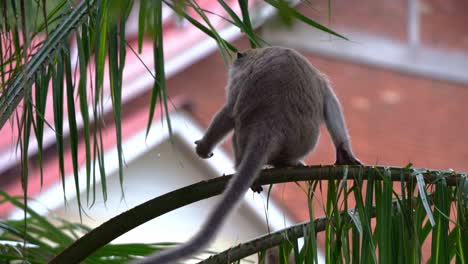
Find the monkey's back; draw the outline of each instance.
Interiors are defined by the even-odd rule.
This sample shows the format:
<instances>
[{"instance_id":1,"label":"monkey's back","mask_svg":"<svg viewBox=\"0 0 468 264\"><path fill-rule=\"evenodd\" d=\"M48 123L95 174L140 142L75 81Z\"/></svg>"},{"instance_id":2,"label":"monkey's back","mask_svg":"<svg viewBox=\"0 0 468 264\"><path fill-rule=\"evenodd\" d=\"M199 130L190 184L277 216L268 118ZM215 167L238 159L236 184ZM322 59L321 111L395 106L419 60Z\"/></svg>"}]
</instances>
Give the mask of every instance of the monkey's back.
<instances>
[{"instance_id":1,"label":"monkey's back","mask_svg":"<svg viewBox=\"0 0 468 264\"><path fill-rule=\"evenodd\" d=\"M323 120L323 99L324 89L328 89L327 79L317 70L301 55L290 49L275 47L270 47L262 49L253 50L243 58L237 60L231 72L229 98L234 104L235 132L240 139L253 136L262 137L261 133L272 133L279 138L282 149L279 154L279 159L305 155L315 145L319 131L319 127Z\"/></svg>"}]
</instances>

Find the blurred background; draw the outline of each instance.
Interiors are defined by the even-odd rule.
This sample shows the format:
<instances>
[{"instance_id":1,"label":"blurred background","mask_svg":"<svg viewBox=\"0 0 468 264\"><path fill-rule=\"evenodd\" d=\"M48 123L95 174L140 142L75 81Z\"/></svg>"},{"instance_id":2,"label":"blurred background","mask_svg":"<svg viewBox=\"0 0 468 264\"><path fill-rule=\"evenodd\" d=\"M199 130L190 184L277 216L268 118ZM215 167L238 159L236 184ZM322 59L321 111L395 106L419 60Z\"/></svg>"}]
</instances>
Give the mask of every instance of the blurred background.
<instances>
[{"instance_id":1,"label":"blurred background","mask_svg":"<svg viewBox=\"0 0 468 264\"><path fill-rule=\"evenodd\" d=\"M321 0L297 4L298 9L304 14L348 38L344 40L327 34L300 22L286 23L267 6L260 2L252 2L250 10L259 35L270 44L294 48L308 58L313 65L328 76L343 107L355 154L367 165L405 166L410 162L415 167L468 171L468 15L468 2L461 0L390 0L332 1ZM106 110L103 140L107 176L102 178L98 172L96 192L86 193L85 168L80 169L83 197L90 197L83 221L90 226L96 226L113 216L151 198L198 181L234 172L229 139L216 151L212 160L200 160L193 152L193 142L200 138L215 113L224 104L227 67L214 42L196 28L177 17L167 7L163 12L167 86L174 137L170 140L162 110L156 113L150 133L146 138L146 129L153 79L145 65L150 69L154 68L151 39L144 41L142 54L137 56L130 51L137 46L137 15L134 11L127 27L129 46L124 75L122 119L124 157L126 164L124 171L125 200L121 198L118 178L115 134L110 107ZM266 196L246 195L246 202L229 220L214 248L222 249L272 230L276 230L296 222L309 220L306 196L294 183L274 186L271 207L266 211ZM73 182L72 163L68 157L65 162L67 203L64 204L53 131L49 128L44 157L44 183L41 188L36 152L30 152L30 194L36 201L34 207L44 214L63 217L73 221L79 221ZM119 240L127 242L184 241L203 221L217 199L213 198L163 216L127 234ZM14 147L15 131L5 127L0 132L0 188L14 195L21 193L20 166ZM323 127L321 137L315 151L306 158L306 164L334 164L335 152L327 130ZM230 41L241 50L249 48L249 42L238 30L218 16L210 15L210 20L221 36ZM198 1L200 6L215 13L222 13L222 9L215 0ZM0 206L0 216L22 217L21 213L8 204ZM84 136L82 132L79 136L79 162L84 166ZM324 203L317 200L315 216L322 216ZM53 110L49 103L45 118L53 121ZM110 97L109 83L104 84L105 99ZM108 198L101 193L102 185L107 186ZM239 10L236 1L227 1L235 10ZM69 158L70 150L67 144L64 151ZM109 98L104 105L111 106Z\"/></svg>"}]
</instances>

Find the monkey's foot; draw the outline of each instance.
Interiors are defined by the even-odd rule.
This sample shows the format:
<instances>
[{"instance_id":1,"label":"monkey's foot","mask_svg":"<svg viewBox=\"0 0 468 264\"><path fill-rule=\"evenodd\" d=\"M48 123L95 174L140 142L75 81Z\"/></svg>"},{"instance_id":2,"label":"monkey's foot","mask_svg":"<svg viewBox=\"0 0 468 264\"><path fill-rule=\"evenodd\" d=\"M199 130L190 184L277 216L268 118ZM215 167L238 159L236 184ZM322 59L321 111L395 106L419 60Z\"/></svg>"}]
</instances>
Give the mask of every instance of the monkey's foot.
<instances>
[{"instance_id":1,"label":"monkey's foot","mask_svg":"<svg viewBox=\"0 0 468 264\"><path fill-rule=\"evenodd\" d=\"M305 167L306 166L303 162L299 161L295 166L300 167Z\"/></svg>"},{"instance_id":2,"label":"monkey's foot","mask_svg":"<svg viewBox=\"0 0 468 264\"><path fill-rule=\"evenodd\" d=\"M253 192L260 193L264 190L263 189L261 185L257 185L259 186L252 186L251 188Z\"/></svg>"},{"instance_id":3,"label":"monkey's foot","mask_svg":"<svg viewBox=\"0 0 468 264\"><path fill-rule=\"evenodd\" d=\"M335 165L362 165L361 161L355 157L353 153L342 145L338 148L336 150L336 160Z\"/></svg>"}]
</instances>

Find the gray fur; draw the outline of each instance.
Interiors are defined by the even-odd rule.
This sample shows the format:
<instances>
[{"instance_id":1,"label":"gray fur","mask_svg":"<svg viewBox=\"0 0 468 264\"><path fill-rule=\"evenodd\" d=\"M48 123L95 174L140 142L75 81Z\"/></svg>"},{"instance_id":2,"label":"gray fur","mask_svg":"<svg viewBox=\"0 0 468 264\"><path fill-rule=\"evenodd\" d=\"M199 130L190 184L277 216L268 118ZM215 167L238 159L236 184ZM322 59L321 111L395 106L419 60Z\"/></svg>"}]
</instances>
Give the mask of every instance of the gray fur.
<instances>
[{"instance_id":1,"label":"gray fur","mask_svg":"<svg viewBox=\"0 0 468 264\"><path fill-rule=\"evenodd\" d=\"M153 255L138 263L153 263L158 264L173 263L177 260L194 254L205 247L214 237L224 221L252 184L262 168L266 163L275 166L297 166L303 157L314 148L318 139L320 126L325 121L336 148L337 156L336 164L360 164L359 160L352 153L348 135L339 103L325 76L313 67L303 56L291 49L276 47L268 47L249 51L240 54L230 69L229 75L227 103L215 116L204 137L196 143L196 153L203 158L210 158L213 148L234 128L233 142L237 172L225 191L224 195L202 228L191 240L177 248Z\"/></svg>"}]
</instances>

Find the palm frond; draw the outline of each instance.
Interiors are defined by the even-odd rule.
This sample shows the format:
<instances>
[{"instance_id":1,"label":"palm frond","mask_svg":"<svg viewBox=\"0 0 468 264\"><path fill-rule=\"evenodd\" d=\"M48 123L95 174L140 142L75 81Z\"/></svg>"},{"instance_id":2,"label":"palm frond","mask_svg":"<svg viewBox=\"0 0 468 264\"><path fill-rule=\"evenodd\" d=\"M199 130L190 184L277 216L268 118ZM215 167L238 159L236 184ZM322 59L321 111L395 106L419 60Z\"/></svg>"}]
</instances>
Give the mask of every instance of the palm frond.
<instances>
[{"instance_id":1,"label":"palm frond","mask_svg":"<svg viewBox=\"0 0 468 264\"><path fill-rule=\"evenodd\" d=\"M22 198L18 198L12 197L0 190L0 204L7 203L11 203L19 209L24 210L28 216L25 220L0 220L0 258L3 262L5 260L16 261L23 260L29 263L46 263L71 243L76 240L85 233L92 229L82 224L72 223L63 219L49 219L41 216L22 202ZM111 244L103 247L82 263L91 263L96 264L103 263L120 263L132 260L149 254L157 250L161 250L176 244L172 243L164 243L144 244L135 243L131 244L121 244L115 245ZM28 222L25 229L24 221Z\"/></svg>"}]
</instances>

